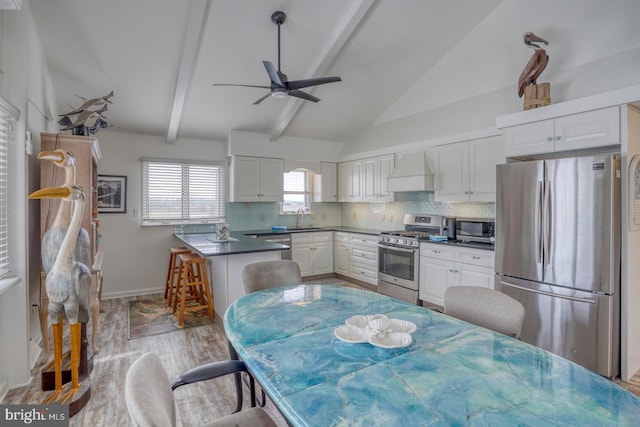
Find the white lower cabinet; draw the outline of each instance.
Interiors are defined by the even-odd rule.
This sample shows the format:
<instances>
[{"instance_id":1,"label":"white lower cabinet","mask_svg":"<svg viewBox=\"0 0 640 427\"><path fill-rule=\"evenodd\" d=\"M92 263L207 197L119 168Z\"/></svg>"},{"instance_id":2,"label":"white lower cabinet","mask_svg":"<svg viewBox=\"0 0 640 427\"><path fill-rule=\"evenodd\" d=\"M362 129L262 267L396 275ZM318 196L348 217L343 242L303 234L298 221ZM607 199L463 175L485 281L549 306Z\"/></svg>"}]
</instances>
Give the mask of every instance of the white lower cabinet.
<instances>
[{"instance_id":1,"label":"white lower cabinet","mask_svg":"<svg viewBox=\"0 0 640 427\"><path fill-rule=\"evenodd\" d=\"M377 236L357 233L350 233L349 238L350 260L350 272L349 276L367 283L377 286L378 259Z\"/></svg>"},{"instance_id":2,"label":"white lower cabinet","mask_svg":"<svg viewBox=\"0 0 640 427\"><path fill-rule=\"evenodd\" d=\"M292 233L292 260L298 263L303 277L315 275L333 273L334 269L333 236L333 232Z\"/></svg>"},{"instance_id":3,"label":"white lower cabinet","mask_svg":"<svg viewBox=\"0 0 640 427\"><path fill-rule=\"evenodd\" d=\"M356 279L377 286L378 258L377 235L372 235L357 233L335 232L335 252L334 257L335 273Z\"/></svg>"},{"instance_id":4,"label":"white lower cabinet","mask_svg":"<svg viewBox=\"0 0 640 427\"><path fill-rule=\"evenodd\" d=\"M420 265L419 298L423 301L444 307L444 293L449 286L458 285L466 285L493 288L494 278L494 262L495 256L493 251L453 245L429 243L420 243Z\"/></svg>"},{"instance_id":5,"label":"white lower cabinet","mask_svg":"<svg viewBox=\"0 0 640 427\"><path fill-rule=\"evenodd\" d=\"M336 273L346 276L349 276L350 272L350 256L349 237L349 233L343 232L334 232L334 268Z\"/></svg>"}]
</instances>

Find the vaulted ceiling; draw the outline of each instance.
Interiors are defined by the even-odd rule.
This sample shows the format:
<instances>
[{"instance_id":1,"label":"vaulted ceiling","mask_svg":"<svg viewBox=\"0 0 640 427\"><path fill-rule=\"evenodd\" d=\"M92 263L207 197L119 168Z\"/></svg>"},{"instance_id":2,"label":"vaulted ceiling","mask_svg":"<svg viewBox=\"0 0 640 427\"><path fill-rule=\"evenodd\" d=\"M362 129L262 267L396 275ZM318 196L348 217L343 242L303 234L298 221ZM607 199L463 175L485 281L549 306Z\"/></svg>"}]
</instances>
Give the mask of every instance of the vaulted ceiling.
<instances>
[{"instance_id":1,"label":"vaulted ceiling","mask_svg":"<svg viewBox=\"0 0 640 427\"><path fill-rule=\"evenodd\" d=\"M232 129L269 134L274 141L282 135L341 142L347 142L373 126L507 86L515 88L518 75L531 53L522 43L523 31L541 31L546 39L561 35L552 22L564 22L569 29L579 25L582 11L576 9L573 22L549 9L556 2L549 0L536 2L487 0L237 0L29 0L59 105L60 114L82 103L76 95L88 98L105 95L112 90L116 93L106 115L118 131L165 136L170 143L177 138L224 140ZM257 106L252 103L269 91L260 88L212 86L216 83L270 85L262 60L272 61L277 67L277 26L270 21L273 11L283 10L288 16L281 28L282 48L281 67L291 80L327 76L340 76L342 81L307 90L322 101L315 103L290 97L283 99L268 98ZM591 59L565 57L560 64L553 55L550 67L585 63Z\"/></svg>"}]
</instances>

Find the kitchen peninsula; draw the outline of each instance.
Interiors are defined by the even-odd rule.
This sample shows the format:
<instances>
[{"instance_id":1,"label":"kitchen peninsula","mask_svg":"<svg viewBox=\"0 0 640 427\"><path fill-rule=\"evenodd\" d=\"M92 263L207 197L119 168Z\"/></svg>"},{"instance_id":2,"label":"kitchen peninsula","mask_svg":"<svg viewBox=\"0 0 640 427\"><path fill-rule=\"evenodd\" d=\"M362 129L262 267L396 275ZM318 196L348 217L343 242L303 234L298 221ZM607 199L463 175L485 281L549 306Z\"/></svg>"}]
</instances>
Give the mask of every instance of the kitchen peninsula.
<instances>
[{"instance_id":1,"label":"kitchen peninsula","mask_svg":"<svg viewBox=\"0 0 640 427\"><path fill-rule=\"evenodd\" d=\"M242 270L245 265L256 262L280 259L280 251L289 249L289 246L259 240L240 233L231 233L229 241L223 242L217 241L216 233L176 233L174 235L196 253L207 258L208 273L213 293L214 309L217 316L223 316L227 308L231 303L245 294L242 278Z\"/></svg>"}]
</instances>

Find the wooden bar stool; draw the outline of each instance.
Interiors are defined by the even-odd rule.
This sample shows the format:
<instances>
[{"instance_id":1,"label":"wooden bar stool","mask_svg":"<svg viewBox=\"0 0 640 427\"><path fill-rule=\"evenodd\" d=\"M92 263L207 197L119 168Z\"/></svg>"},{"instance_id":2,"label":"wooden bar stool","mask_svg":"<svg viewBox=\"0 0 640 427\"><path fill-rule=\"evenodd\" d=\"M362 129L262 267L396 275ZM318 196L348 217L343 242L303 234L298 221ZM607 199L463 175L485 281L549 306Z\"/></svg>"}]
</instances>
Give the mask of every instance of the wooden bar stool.
<instances>
[{"instance_id":1,"label":"wooden bar stool","mask_svg":"<svg viewBox=\"0 0 640 427\"><path fill-rule=\"evenodd\" d=\"M178 285L180 281L179 276L180 271L177 257L181 254L188 254L192 252L186 247L172 247L170 250L170 256L165 289L164 298L167 302L168 307L173 307L173 299Z\"/></svg>"},{"instance_id":2,"label":"wooden bar stool","mask_svg":"<svg viewBox=\"0 0 640 427\"><path fill-rule=\"evenodd\" d=\"M213 320L214 316L213 302L206 269L206 259L195 254L178 254L179 266L179 283L173 305L173 314L176 310L179 302L180 308L178 316L178 327L183 327L184 323L184 314L186 310L195 311L202 309L207 309L209 313L209 317ZM186 305L190 301L196 301L196 304Z\"/></svg>"}]
</instances>

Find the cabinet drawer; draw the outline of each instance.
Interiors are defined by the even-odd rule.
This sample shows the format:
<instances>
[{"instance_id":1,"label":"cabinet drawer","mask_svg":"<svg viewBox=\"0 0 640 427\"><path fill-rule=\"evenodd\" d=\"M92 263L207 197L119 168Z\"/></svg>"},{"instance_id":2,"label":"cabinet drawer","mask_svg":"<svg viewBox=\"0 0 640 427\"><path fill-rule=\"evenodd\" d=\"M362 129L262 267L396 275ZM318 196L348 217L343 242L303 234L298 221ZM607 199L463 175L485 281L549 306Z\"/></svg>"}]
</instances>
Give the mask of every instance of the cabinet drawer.
<instances>
[{"instance_id":1,"label":"cabinet drawer","mask_svg":"<svg viewBox=\"0 0 640 427\"><path fill-rule=\"evenodd\" d=\"M377 253L375 250L367 248L365 249L361 247L351 247L351 260L355 262L362 262L372 266L377 267Z\"/></svg>"},{"instance_id":2,"label":"cabinet drawer","mask_svg":"<svg viewBox=\"0 0 640 427\"><path fill-rule=\"evenodd\" d=\"M377 284L377 268L367 264L351 262L351 277L373 284Z\"/></svg>"},{"instance_id":3,"label":"cabinet drawer","mask_svg":"<svg viewBox=\"0 0 640 427\"><path fill-rule=\"evenodd\" d=\"M494 266L495 253L493 251L478 249L461 247L457 247L455 253L455 262L469 264L485 267L489 267L493 268Z\"/></svg>"},{"instance_id":4,"label":"cabinet drawer","mask_svg":"<svg viewBox=\"0 0 640 427\"><path fill-rule=\"evenodd\" d=\"M445 244L421 243L420 246L420 257L425 257L423 256L445 260L454 261L454 246L450 246Z\"/></svg>"},{"instance_id":5,"label":"cabinet drawer","mask_svg":"<svg viewBox=\"0 0 640 427\"><path fill-rule=\"evenodd\" d=\"M310 233L313 240L313 242L332 242L333 240L333 232L329 231L330 232L318 232Z\"/></svg>"},{"instance_id":6,"label":"cabinet drawer","mask_svg":"<svg viewBox=\"0 0 640 427\"><path fill-rule=\"evenodd\" d=\"M335 243L338 244L338 243L343 244L348 244L349 242L349 234L344 232L335 232L334 237L335 235Z\"/></svg>"},{"instance_id":7,"label":"cabinet drawer","mask_svg":"<svg viewBox=\"0 0 640 427\"><path fill-rule=\"evenodd\" d=\"M350 244L357 244L375 247L377 247L377 243L378 237L373 235L360 234L356 234L352 233L350 236Z\"/></svg>"},{"instance_id":8,"label":"cabinet drawer","mask_svg":"<svg viewBox=\"0 0 640 427\"><path fill-rule=\"evenodd\" d=\"M312 243L313 241L313 233L293 233L292 232L291 237L292 244Z\"/></svg>"}]
</instances>

